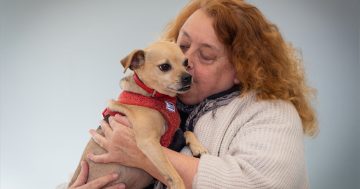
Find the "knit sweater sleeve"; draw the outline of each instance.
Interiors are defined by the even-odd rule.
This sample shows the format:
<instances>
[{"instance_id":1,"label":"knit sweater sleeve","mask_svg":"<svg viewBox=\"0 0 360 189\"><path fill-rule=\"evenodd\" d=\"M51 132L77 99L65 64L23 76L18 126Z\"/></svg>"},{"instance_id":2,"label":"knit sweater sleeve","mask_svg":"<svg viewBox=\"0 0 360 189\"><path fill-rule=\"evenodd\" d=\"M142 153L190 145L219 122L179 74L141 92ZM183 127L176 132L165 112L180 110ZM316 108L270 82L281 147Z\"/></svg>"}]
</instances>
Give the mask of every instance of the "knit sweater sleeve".
<instances>
[{"instance_id":1,"label":"knit sweater sleeve","mask_svg":"<svg viewBox=\"0 0 360 189\"><path fill-rule=\"evenodd\" d=\"M193 182L193 188L238 188L289 188L293 189L300 188L308 188L303 148L303 134L301 125L301 121L295 109L291 104L280 101L259 103L249 108L236 117L227 130L228 133L233 133L231 138L225 134L222 140L224 145L221 147L222 153L205 155L201 156L199 163L197 174Z\"/></svg>"}]
</instances>

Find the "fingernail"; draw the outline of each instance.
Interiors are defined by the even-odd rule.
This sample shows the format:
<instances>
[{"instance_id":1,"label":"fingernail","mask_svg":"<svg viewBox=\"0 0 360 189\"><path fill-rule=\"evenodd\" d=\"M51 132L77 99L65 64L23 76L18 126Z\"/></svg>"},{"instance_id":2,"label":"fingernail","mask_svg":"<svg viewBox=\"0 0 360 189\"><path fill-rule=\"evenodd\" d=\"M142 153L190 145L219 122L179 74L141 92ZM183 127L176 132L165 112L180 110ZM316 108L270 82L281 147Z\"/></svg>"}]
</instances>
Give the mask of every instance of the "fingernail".
<instances>
[{"instance_id":1,"label":"fingernail","mask_svg":"<svg viewBox=\"0 0 360 189\"><path fill-rule=\"evenodd\" d=\"M121 189L125 189L126 188L124 183L119 183L118 187L116 188Z\"/></svg>"},{"instance_id":2,"label":"fingernail","mask_svg":"<svg viewBox=\"0 0 360 189\"><path fill-rule=\"evenodd\" d=\"M113 173L112 176L114 179L118 177L118 174L117 173Z\"/></svg>"},{"instance_id":3,"label":"fingernail","mask_svg":"<svg viewBox=\"0 0 360 189\"><path fill-rule=\"evenodd\" d=\"M87 158L91 160L93 156L92 152L91 154L90 152L87 156Z\"/></svg>"}]
</instances>

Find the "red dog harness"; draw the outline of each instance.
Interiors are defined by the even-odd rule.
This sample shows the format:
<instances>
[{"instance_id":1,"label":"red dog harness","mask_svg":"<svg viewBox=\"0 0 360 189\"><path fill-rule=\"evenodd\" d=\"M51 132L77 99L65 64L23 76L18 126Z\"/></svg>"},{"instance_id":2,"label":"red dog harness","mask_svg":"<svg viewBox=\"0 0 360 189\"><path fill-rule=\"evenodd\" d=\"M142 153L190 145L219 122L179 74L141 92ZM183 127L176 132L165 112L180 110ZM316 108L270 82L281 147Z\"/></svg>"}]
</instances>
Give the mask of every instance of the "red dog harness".
<instances>
[{"instance_id":1,"label":"red dog harness","mask_svg":"<svg viewBox=\"0 0 360 189\"><path fill-rule=\"evenodd\" d=\"M136 74L134 74L134 79L137 84L149 93L152 94L152 97L148 97L143 95L127 91L123 91L118 98L118 102L123 104L136 105L155 109L161 113L165 119L167 124L167 129L164 135L161 137L160 144L165 147L169 146L176 131L180 124L180 117L178 112L175 106L176 102L176 98L156 92L156 91L148 87L140 80ZM103 117L109 116L113 116L120 113L111 111L107 108L102 112Z\"/></svg>"}]
</instances>

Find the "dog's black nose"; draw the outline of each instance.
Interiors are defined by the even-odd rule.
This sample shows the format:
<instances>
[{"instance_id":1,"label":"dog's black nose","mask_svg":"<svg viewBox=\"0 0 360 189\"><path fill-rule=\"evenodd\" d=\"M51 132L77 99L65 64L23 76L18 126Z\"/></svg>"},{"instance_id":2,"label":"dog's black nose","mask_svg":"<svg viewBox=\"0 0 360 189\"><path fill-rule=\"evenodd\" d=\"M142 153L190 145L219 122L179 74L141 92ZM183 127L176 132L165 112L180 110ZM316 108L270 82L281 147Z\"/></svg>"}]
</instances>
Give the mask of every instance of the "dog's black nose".
<instances>
[{"instance_id":1,"label":"dog's black nose","mask_svg":"<svg viewBox=\"0 0 360 189\"><path fill-rule=\"evenodd\" d=\"M192 76L189 74L184 74L181 78L181 83L184 85L190 85L192 80Z\"/></svg>"}]
</instances>

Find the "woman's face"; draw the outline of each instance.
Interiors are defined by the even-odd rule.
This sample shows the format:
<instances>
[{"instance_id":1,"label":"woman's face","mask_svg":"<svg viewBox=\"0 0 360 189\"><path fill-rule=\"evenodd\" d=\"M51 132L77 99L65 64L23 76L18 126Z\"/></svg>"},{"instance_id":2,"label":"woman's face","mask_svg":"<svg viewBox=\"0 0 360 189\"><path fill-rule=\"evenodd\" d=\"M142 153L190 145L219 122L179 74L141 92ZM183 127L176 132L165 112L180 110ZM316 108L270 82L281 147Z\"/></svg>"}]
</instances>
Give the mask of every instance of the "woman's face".
<instances>
[{"instance_id":1,"label":"woman's face","mask_svg":"<svg viewBox=\"0 0 360 189\"><path fill-rule=\"evenodd\" d=\"M229 61L225 47L218 39L212 24L213 20L203 10L199 9L190 16L181 28L177 41L178 44L188 59L189 68L188 69L189 73L193 76L193 82L190 89L187 93L179 95L179 99L184 103L190 105L199 103L209 96L221 92L230 88L236 83L238 83L234 66Z\"/></svg>"}]
</instances>

